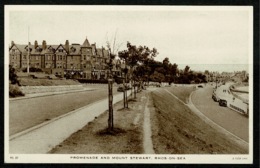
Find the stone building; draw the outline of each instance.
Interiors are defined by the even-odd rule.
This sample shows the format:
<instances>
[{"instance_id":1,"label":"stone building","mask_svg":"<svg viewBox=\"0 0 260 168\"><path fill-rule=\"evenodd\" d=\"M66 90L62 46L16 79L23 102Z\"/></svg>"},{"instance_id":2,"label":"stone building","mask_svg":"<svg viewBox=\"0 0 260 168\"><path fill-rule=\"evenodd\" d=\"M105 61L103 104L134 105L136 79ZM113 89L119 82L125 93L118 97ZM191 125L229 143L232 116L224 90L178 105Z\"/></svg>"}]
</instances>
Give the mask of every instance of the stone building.
<instances>
[{"instance_id":1,"label":"stone building","mask_svg":"<svg viewBox=\"0 0 260 168\"><path fill-rule=\"evenodd\" d=\"M69 76L73 78L99 79L106 79L108 74L107 62L109 58L109 51L102 47L97 49L95 42L94 44L90 44L87 38L86 38L82 45L75 43L70 44L68 40L66 40L65 44L53 45L48 45L44 39L40 46L36 40L33 45L29 44L15 44L12 40L11 46L9 49L10 65L17 69L21 70L27 68L27 58L29 54L29 67L39 68L43 71L49 74L53 74L63 76ZM121 64L120 60L114 60L113 65L114 63L113 70L112 68L113 73L120 76L121 74Z\"/></svg>"}]
</instances>

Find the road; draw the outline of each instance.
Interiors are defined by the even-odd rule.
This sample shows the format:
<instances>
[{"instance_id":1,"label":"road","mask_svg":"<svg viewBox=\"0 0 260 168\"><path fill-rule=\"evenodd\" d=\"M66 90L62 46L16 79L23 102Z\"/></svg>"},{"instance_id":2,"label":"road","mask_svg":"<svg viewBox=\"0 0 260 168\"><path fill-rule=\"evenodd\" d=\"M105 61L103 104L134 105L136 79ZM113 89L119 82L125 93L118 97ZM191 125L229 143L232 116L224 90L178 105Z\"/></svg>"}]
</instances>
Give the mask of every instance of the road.
<instances>
[{"instance_id":1,"label":"road","mask_svg":"<svg viewBox=\"0 0 260 168\"><path fill-rule=\"evenodd\" d=\"M206 86L208 87L198 89L192 96L192 101L195 106L206 116L217 124L224 128L228 131L242 139L247 142L249 142L249 119L241 114L230 109L226 107L223 107L219 106L218 102L214 102L212 98L211 98L213 90L213 88L209 86Z\"/></svg>"},{"instance_id":2,"label":"road","mask_svg":"<svg viewBox=\"0 0 260 168\"><path fill-rule=\"evenodd\" d=\"M107 87L101 87L96 90L71 93L55 95L50 96L38 97L28 99L24 99L12 101L9 101L9 135L13 135L20 132L54 118L67 113L71 111L87 105L102 99L106 98L108 93ZM113 92L117 94L116 87L114 87Z\"/></svg>"}]
</instances>

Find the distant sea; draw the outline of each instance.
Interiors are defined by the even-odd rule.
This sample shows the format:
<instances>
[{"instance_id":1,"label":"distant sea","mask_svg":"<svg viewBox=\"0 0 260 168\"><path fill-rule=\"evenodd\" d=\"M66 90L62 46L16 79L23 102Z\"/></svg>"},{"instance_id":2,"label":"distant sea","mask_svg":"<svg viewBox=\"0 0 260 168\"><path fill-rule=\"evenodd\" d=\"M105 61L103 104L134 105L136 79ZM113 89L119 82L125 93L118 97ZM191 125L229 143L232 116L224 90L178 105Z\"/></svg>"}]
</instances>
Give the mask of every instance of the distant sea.
<instances>
[{"instance_id":1,"label":"distant sea","mask_svg":"<svg viewBox=\"0 0 260 168\"><path fill-rule=\"evenodd\" d=\"M190 70L195 71L200 71L205 72L203 71L207 70L211 72L213 71L224 72L229 72L240 71L244 71L249 72L249 70L250 66L247 64L179 64L177 62L179 70L180 69L184 69L186 66L187 65L190 67Z\"/></svg>"}]
</instances>

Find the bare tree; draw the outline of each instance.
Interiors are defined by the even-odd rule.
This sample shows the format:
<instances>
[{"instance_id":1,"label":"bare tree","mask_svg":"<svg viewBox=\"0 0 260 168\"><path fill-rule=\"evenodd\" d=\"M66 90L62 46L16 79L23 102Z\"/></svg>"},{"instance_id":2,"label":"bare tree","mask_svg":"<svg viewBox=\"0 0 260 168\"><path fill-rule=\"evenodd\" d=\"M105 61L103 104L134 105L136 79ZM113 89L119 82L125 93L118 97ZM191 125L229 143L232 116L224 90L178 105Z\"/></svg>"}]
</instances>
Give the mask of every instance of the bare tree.
<instances>
[{"instance_id":1,"label":"bare tree","mask_svg":"<svg viewBox=\"0 0 260 168\"><path fill-rule=\"evenodd\" d=\"M112 71L114 64L114 60L116 56L115 50L119 51L119 48L116 49L115 47L116 41L116 36L117 32L116 30L115 35L113 41L113 45L111 48L111 44L108 40L108 37L106 42L109 52L109 60L107 62L109 68L108 85L108 91L109 105L109 109L108 126L108 131L112 132L114 127L113 120L113 76ZM112 51L111 49L112 47Z\"/></svg>"}]
</instances>

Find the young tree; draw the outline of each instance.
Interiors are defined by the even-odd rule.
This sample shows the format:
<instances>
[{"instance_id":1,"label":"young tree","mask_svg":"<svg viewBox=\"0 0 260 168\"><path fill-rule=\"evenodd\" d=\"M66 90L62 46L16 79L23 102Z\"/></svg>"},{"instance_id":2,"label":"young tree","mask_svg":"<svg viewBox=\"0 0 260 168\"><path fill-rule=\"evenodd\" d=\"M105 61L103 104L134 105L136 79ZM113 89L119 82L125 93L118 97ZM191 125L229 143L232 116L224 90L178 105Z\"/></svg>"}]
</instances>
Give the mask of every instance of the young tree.
<instances>
[{"instance_id":1,"label":"young tree","mask_svg":"<svg viewBox=\"0 0 260 168\"><path fill-rule=\"evenodd\" d=\"M127 64L129 56L129 52L127 50L123 50L123 51L118 52L118 55L121 60L123 60L123 62L124 66L122 70L124 75L123 84L123 94L124 108L128 108L127 96L126 81L128 71L127 66Z\"/></svg>"},{"instance_id":2,"label":"young tree","mask_svg":"<svg viewBox=\"0 0 260 168\"><path fill-rule=\"evenodd\" d=\"M108 103L109 108L108 125L108 130L109 132L113 131L114 127L113 120L113 77L112 70L114 65L113 63L116 56L115 50L116 36L116 32L114 38L113 42L113 46L111 48L111 45L109 41L107 39L107 47L109 51L109 59L107 63L108 69L109 67L108 84L108 93L109 105Z\"/></svg>"},{"instance_id":3,"label":"young tree","mask_svg":"<svg viewBox=\"0 0 260 168\"><path fill-rule=\"evenodd\" d=\"M132 86L134 86L134 98L136 98L136 86L135 82L138 81L143 85L143 81L148 78L148 76L152 74L151 71L152 70L149 65L158 54L157 50L156 48L150 49L146 46L141 46L137 47L129 42L127 42L127 50L126 50L119 52L119 58L123 59L130 68L130 78ZM140 71L140 66L142 66L143 70L148 70L144 72L146 73Z\"/></svg>"}]
</instances>

